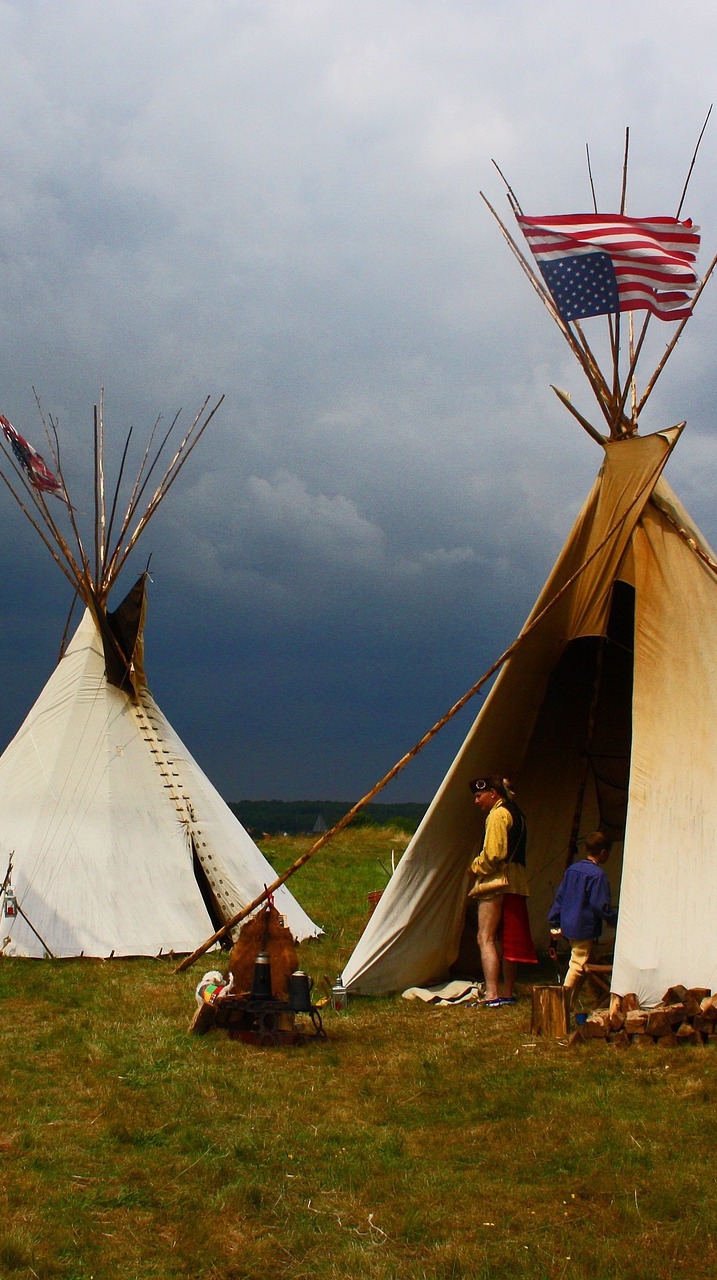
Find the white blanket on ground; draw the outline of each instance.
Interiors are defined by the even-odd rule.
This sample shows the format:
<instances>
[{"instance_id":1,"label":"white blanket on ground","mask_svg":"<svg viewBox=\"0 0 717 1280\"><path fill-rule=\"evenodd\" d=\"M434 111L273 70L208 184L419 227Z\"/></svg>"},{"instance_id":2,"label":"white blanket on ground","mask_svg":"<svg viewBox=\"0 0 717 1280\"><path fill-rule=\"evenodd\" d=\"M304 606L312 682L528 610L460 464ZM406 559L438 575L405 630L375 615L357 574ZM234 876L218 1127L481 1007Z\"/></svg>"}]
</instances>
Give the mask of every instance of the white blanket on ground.
<instances>
[{"instance_id":1,"label":"white blanket on ground","mask_svg":"<svg viewBox=\"0 0 717 1280\"><path fill-rule=\"evenodd\" d=\"M445 983L426 988L414 987L408 989L402 993L403 999L414 1000L419 1000L436 1005L454 1005L477 999L480 993L478 984L457 980L453 980Z\"/></svg>"}]
</instances>

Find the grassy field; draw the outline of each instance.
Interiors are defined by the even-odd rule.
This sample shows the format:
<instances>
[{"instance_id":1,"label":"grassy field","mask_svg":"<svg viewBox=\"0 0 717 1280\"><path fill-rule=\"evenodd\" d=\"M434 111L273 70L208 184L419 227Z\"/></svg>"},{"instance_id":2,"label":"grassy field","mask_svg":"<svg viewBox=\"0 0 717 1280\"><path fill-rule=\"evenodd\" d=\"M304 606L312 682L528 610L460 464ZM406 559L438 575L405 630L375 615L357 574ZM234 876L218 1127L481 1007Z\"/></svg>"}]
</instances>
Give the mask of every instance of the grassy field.
<instances>
[{"instance_id":1,"label":"grassy field","mask_svg":"<svg viewBox=\"0 0 717 1280\"><path fill-rule=\"evenodd\" d=\"M352 1001L346 1014L326 1013L328 1040L298 1048L256 1049L215 1033L203 1038L187 1036L200 968L175 977L167 961L31 962L0 961L2 1060L0 1151L0 1276L85 1280L324 1278L529 1278L533 1280L643 1280L679 1276L713 1279L716 1269L713 1202L717 1057L711 1048L620 1050L597 1043L574 1049L530 1040L528 1000L501 1011L421 1008L397 998ZM298 878L294 888L327 936L302 948L302 962L319 982L333 977L356 941L366 914L366 894L386 882L379 863L406 842L396 831L350 831ZM274 839L266 847L276 866L284 866L307 841Z\"/></svg>"}]
</instances>

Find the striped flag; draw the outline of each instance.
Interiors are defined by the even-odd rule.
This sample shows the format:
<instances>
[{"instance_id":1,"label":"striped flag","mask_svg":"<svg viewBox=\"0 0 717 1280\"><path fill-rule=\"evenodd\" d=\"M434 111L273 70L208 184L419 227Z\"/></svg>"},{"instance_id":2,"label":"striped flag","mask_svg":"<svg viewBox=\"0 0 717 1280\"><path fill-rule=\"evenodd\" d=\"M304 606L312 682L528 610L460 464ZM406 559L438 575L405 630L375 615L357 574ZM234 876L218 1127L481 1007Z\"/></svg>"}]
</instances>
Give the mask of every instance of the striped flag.
<instances>
[{"instance_id":1,"label":"striped flag","mask_svg":"<svg viewBox=\"0 0 717 1280\"><path fill-rule=\"evenodd\" d=\"M49 469L41 455L20 435L4 415L0 414L0 426L6 439L10 445L17 461L26 474L31 484L41 491L51 493L69 504L64 487Z\"/></svg>"},{"instance_id":2,"label":"striped flag","mask_svg":"<svg viewBox=\"0 0 717 1280\"><path fill-rule=\"evenodd\" d=\"M692 301L688 291L694 291L699 283L694 266L700 242L699 228L671 217L635 219L622 215L516 216L559 312L565 322L620 311L646 309L664 320L678 320L691 315Z\"/></svg>"}]
</instances>

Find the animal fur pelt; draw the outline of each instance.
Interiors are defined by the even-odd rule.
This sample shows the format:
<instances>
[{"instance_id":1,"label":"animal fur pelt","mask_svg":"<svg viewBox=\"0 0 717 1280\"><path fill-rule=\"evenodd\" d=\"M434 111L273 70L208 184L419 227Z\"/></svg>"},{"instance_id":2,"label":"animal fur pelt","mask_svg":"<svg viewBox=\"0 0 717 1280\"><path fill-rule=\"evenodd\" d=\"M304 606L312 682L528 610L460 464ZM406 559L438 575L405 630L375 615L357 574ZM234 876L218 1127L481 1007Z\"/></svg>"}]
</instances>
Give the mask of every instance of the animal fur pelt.
<instances>
[{"instance_id":1,"label":"animal fur pelt","mask_svg":"<svg viewBox=\"0 0 717 1280\"><path fill-rule=\"evenodd\" d=\"M256 955L261 952L268 952L270 959L273 997L284 1001L287 997L289 976L298 967L298 958L295 940L275 907L270 906L247 921L243 926L231 953L228 971L234 977L233 994L240 995L251 990Z\"/></svg>"}]
</instances>

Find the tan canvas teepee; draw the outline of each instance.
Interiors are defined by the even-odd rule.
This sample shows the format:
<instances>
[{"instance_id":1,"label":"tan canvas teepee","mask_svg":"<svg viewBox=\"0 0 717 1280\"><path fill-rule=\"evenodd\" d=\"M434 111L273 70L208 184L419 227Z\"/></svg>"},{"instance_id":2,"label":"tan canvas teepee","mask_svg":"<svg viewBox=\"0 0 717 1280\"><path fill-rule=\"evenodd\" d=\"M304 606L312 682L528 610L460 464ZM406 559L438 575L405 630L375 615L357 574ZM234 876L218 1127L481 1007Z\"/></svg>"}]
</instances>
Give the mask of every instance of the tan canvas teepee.
<instances>
[{"instance_id":1,"label":"tan canvas teepee","mask_svg":"<svg viewBox=\"0 0 717 1280\"><path fill-rule=\"evenodd\" d=\"M444 974L456 955L463 922L469 849L477 831L468 780L490 769L515 779L528 821L532 920L537 939L546 940L546 912L564 869L578 800L581 796L580 834L605 825L618 841L610 875L621 891L613 987L618 992L636 991L645 1004L657 1001L671 982L717 987L717 953L712 925L717 902L717 794L713 783L717 750L717 567L710 551L660 474L679 433L675 430L607 443L601 472L530 618L544 616L505 666L381 900L343 975L352 990L369 993L430 982ZM597 548L602 548L551 610L542 611Z\"/></svg>"},{"instance_id":2,"label":"tan canvas teepee","mask_svg":"<svg viewBox=\"0 0 717 1280\"><path fill-rule=\"evenodd\" d=\"M0 424L14 454L5 453L2 475L84 603L86 610L72 641L18 733L0 758L0 853L3 896L0 942L7 953L106 956L190 952L276 878L273 870L162 715L146 685L143 650L146 573L114 612L107 609L108 595L123 564L212 416L200 413L146 502L142 498L162 448L147 450L118 533L111 537L119 483L107 518L104 493L103 426L101 411L96 422L96 519L92 569L68 501L57 455L53 454L58 480L5 419ZM275 902L298 939L319 932L288 890L281 887ZM66 505L52 513L44 494L54 492Z\"/></svg>"},{"instance_id":3,"label":"tan canvas teepee","mask_svg":"<svg viewBox=\"0 0 717 1280\"><path fill-rule=\"evenodd\" d=\"M604 451L599 474L554 569L473 726L342 974L346 986L360 994L396 990L441 978L457 955L464 917L471 845L478 833L468 780L488 772L511 777L528 821L531 920L537 940L546 941L550 900L580 837L602 825L616 841L610 875L620 900L612 986L617 993L636 992L642 1004L656 1004L671 983L717 988L717 945L714 940L717 872L717 561L661 475L684 425L646 436L637 435L639 414L664 364L664 357L639 401L632 382L642 341L630 342L628 374L619 377L619 326L610 318L614 376L604 377L578 323L567 322L504 228L505 233L584 369L610 430L604 437L561 396Z\"/></svg>"}]
</instances>

